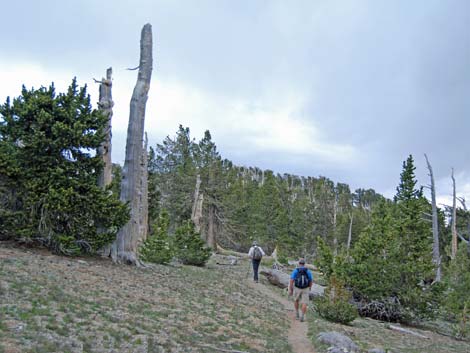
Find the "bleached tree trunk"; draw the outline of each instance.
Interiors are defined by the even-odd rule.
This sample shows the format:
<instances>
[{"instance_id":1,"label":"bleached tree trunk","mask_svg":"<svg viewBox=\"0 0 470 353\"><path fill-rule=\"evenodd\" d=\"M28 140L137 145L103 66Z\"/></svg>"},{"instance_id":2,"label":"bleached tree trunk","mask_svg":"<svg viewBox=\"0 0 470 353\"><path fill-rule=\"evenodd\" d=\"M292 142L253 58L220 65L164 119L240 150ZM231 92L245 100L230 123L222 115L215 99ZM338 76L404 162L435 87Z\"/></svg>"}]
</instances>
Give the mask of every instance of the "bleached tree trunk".
<instances>
[{"instance_id":1,"label":"bleached tree trunk","mask_svg":"<svg viewBox=\"0 0 470 353\"><path fill-rule=\"evenodd\" d=\"M142 211L141 166L142 146L144 131L145 115L145 111L152 71L152 32L150 24L145 24L141 32L140 51L140 61L137 82L133 92L130 104L130 112L126 145L126 153L121 186L121 201L129 203L130 209L130 220L118 233L116 240L113 246L112 256L114 261L120 263L134 264L138 265L137 248L139 241L144 238L141 229Z\"/></svg>"},{"instance_id":2,"label":"bleached tree trunk","mask_svg":"<svg viewBox=\"0 0 470 353\"><path fill-rule=\"evenodd\" d=\"M452 177L453 187L453 198L452 219L452 227L451 229L452 233L451 252L451 259L455 259L456 258L457 250L457 230L456 226L457 222L456 209L456 188L453 168L452 167L451 179Z\"/></svg>"},{"instance_id":3,"label":"bleached tree trunk","mask_svg":"<svg viewBox=\"0 0 470 353\"><path fill-rule=\"evenodd\" d=\"M211 204L210 206L209 204L208 217L208 225L206 241L208 246L212 248L213 251L217 251L217 244L215 230L215 206Z\"/></svg>"},{"instance_id":4,"label":"bleached tree trunk","mask_svg":"<svg viewBox=\"0 0 470 353\"><path fill-rule=\"evenodd\" d=\"M206 238L206 244L214 250L212 251L217 251L217 247L216 226L216 207L215 202L214 195L209 195L208 202L208 224ZM208 184L209 190L214 190L215 178L215 167L213 163L209 166L209 177Z\"/></svg>"},{"instance_id":5,"label":"bleached tree trunk","mask_svg":"<svg viewBox=\"0 0 470 353\"><path fill-rule=\"evenodd\" d=\"M431 188L432 216L432 221L433 243L433 261L436 267L436 274L435 281L440 283L441 279L441 262L439 246L439 241L438 220L436 200L435 187L433 172L432 168L428 159L427 155L425 153L425 157L431 181L430 190Z\"/></svg>"},{"instance_id":6,"label":"bleached tree trunk","mask_svg":"<svg viewBox=\"0 0 470 353\"><path fill-rule=\"evenodd\" d=\"M349 215L350 219L348 234L347 247L347 251L349 252L350 247L352 238L352 234L353 218L353 212L351 211Z\"/></svg>"},{"instance_id":7,"label":"bleached tree trunk","mask_svg":"<svg viewBox=\"0 0 470 353\"><path fill-rule=\"evenodd\" d=\"M99 90L99 100L98 105L99 109L108 119L105 132L105 138L101 145L98 149L97 152L102 158L104 165L103 170L98 179L98 185L103 188L105 188L112 182L112 170L111 151L112 147L111 142L112 135L111 128L112 124L113 108L114 103L112 99L112 68L108 68L106 72L106 78L104 78L100 81L94 81L100 83Z\"/></svg>"},{"instance_id":8,"label":"bleached tree trunk","mask_svg":"<svg viewBox=\"0 0 470 353\"><path fill-rule=\"evenodd\" d=\"M142 189L141 198L141 228L142 238L139 240L143 241L147 238L149 226L148 225L148 154L147 150L148 146L148 140L147 133L145 133L144 144L142 152L141 163L141 191Z\"/></svg>"},{"instance_id":9,"label":"bleached tree trunk","mask_svg":"<svg viewBox=\"0 0 470 353\"><path fill-rule=\"evenodd\" d=\"M338 197L336 193L335 192L335 196L333 210L333 253L335 257L337 254L338 243L337 234L336 227L337 229L337 221L338 201Z\"/></svg>"},{"instance_id":10,"label":"bleached tree trunk","mask_svg":"<svg viewBox=\"0 0 470 353\"><path fill-rule=\"evenodd\" d=\"M199 173L197 176L195 189L192 209L192 213L191 218L195 226L195 230L199 233L201 229L202 208L203 204L203 195L200 191L201 179Z\"/></svg>"},{"instance_id":11,"label":"bleached tree trunk","mask_svg":"<svg viewBox=\"0 0 470 353\"><path fill-rule=\"evenodd\" d=\"M106 71L106 78L102 78L101 81L95 80L95 82L100 84L99 89L99 97L98 108L107 118L107 122L104 133L104 140L97 150L97 154L100 156L103 162L103 169L98 178L98 185L104 189L112 182L112 164L111 155L112 147L111 143L112 133L112 120L114 103L112 99L112 68L108 68ZM108 244L98 251L101 256L105 257L109 257L111 252L111 244ZM99 232L106 231L101 226L98 230Z\"/></svg>"}]
</instances>

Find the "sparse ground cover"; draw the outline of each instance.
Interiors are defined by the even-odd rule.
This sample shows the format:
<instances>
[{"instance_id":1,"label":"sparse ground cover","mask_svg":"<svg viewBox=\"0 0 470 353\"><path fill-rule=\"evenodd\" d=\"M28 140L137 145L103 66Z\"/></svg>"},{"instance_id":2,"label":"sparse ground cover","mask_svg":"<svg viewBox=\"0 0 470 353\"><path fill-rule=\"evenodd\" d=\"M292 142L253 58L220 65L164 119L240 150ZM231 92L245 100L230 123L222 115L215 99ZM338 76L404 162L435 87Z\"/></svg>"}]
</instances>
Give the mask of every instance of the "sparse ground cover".
<instances>
[{"instance_id":1,"label":"sparse ground cover","mask_svg":"<svg viewBox=\"0 0 470 353\"><path fill-rule=\"evenodd\" d=\"M243 266L219 266L211 261L206 268L161 266L142 268L114 265L108 260L93 258L74 259L56 256L34 250L19 249L0 243L0 352L215 352L215 348L256 352L290 352L287 337L289 323L280 305L251 286L246 286L245 276L247 268Z\"/></svg>"},{"instance_id":2,"label":"sparse ground cover","mask_svg":"<svg viewBox=\"0 0 470 353\"><path fill-rule=\"evenodd\" d=\"M328 346L320 344L317 340L317 336L321 332L335 331L346 335L350 338L365 352L369 349L376 348L381 348L390 352L397 353L470 353L470 342L461 341L427 330L421 330L417 328L405 327L408 329L427 337L428 339L418 337L408 334L395 331L388 328L389 323L365 318L359 318L354 320L351 325L343 325L330 322L322 318L312 310L309 322L309 335L316 348L318 353L322 353L327 352Z\"/></svg>"}]
</instances>

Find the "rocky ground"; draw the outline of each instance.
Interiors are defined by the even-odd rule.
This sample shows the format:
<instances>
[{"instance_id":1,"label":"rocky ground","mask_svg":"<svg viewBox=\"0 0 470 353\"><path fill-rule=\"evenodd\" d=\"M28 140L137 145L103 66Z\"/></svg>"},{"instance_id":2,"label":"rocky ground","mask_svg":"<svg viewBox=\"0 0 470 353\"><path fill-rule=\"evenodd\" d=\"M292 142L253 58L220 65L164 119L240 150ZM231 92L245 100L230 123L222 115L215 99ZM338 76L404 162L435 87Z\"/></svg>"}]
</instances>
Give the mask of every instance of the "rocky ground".
<instances>
[{"instance_id":1,"label":"rocky ground","mask_svg":"<svg viewBox=\"0 0 470 353\"><path fill-rule=\"evenodd\" d=\"M470 342L466 341L457 340L453 338L427 329L412 327L405 327L398 324L392 324L366 318L359 318L355 320L349 325L344 325L328 322L317 315L309 321L309 336L315 343L316 349L318 353L322 353L331 352L331 344L323 344L318 341L318 335L322 332L336 332L348 337L357 345L358 350L354 352L376 352L399 353L470 353ZM418 336L389 329L390 325L400 327L425 337Z\"/></svg>"},{"instance_id":2,"label":"rocky ground","mask_svg":"<svg viewBox=\"0 0 470 353\"><path fill-rule=\"evenodd\" d=\"M228 258L218 256L213 258L205 268L186 266L154 266L147 268L114 265L110 260L97 258L69 258L52 255L45 251L20 248L0 242L0 353L39 352L143 352L251 352L306 352L308 344L303 338L307 334L316 353L333 352L331 345L318 342L318 333L335 331L351 338L363 353L374 348L396 353L470 352L470 343L458 340L426 330L410 329L428 337L423 338L390 330L387 323L360 318L348 326L331 323L322 319L312 310L300 328L293 318L286 292L269 284L263 277L257 285L248 278L248 261L243 261L232 267Z\"/></svg>"},{"instance_id":3,"label":"rocky ground","mask_svg":"<svg viewBox=\"0 0 470 353\"><path fill-rule=\"evenodd\" d=\"M279 304L247 284L246 274L247 264L232 266L217 265L213 259L206 268L186 266L157 266L150 268L141 268L113 265L109 260L92 258L64 258L35 250L19 249L0 243L0 352L210 352L225 351L272 352L291 352L287 337L289 323Z\"/></svg>"}]
</instances>

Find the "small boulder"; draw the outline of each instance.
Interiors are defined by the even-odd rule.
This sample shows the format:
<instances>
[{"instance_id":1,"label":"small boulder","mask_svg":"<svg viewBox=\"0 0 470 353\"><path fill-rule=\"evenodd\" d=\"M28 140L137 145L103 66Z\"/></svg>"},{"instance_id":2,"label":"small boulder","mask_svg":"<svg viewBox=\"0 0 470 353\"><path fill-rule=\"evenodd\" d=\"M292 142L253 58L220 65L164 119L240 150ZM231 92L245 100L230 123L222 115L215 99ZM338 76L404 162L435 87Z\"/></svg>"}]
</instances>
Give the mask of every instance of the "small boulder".
<instances>
[{"instance_id":1,"label":"small boulder","mask_svg":"<svg viewBox=\"0 0 470 353\"><path fill-rule=\"evenodd\" d=\"M359 347L348 337L340 333L332 331L333 332L321 332L318 336L318 340L323 343L331 345L336 348L342 349L342 352L349 352L353 353L359 351ZM336 351L341 353L341 350Z\"/></svg>"}]
</instances>

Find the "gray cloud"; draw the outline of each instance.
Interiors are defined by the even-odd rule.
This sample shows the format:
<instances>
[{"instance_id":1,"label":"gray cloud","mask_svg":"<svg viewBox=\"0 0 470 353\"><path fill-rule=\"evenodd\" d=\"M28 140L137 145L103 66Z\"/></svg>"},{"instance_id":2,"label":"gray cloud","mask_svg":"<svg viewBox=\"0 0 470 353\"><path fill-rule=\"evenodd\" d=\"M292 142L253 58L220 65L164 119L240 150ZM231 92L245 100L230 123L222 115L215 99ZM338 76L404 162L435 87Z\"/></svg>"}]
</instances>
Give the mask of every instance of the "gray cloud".
<instances>
[{"instance_id":1,"label":"gray cloud","mask_svg":"<svg viewBox=\"0 0 470 353\"><path fill-rule=\"evenodd\" d=\"M207 111L206 126L189 126L197 130L210 129L223 156L245 165L255 165L277 171L308 175L323 175L360 187L373 187L380 191L393 190L398 182L402 162L410 153L415 155L420 181L427 184L423 153L428 153L438 179L446 180L452 166L462 175L470 176L470 158L465 147L470 118L470 2L463 0L375 1L246 1L133 1L92 1L68 2L48 0L32 1L4 3L0 32L2 57L11 61L20 60L40 64L52 73L56 68L88 81L111 65L115 68L116 85L125 73L124 68L135 65L138 58L138 41L141 26L149 21L154 27L156 60L154 82L179 82L203 94L209 100L207 107L216 107L219 101L240 101L275 112L285 97L300 96L294 117L313 125L320 132L313 137L325 146L352 145L357 152L352 162L346 164L314 154L260 149L253 145L237 146L237 141L250 141L248 136L233 136L219 123L234 113L221 111L222 104L216 112ZM115 133L116 143L114 150L118 161L123 153L122 138L125 127ZM174 132L181 121L175 121L172 130L162 131L158 138ZM160 101L151 92L151 98L157 107ZM20 90L15 86L12 95Z\"/></svg>"}]
</instances>

